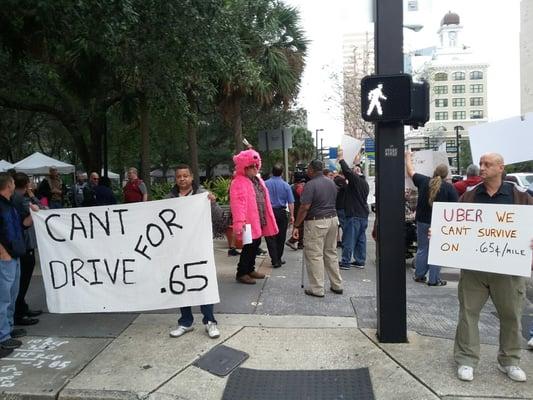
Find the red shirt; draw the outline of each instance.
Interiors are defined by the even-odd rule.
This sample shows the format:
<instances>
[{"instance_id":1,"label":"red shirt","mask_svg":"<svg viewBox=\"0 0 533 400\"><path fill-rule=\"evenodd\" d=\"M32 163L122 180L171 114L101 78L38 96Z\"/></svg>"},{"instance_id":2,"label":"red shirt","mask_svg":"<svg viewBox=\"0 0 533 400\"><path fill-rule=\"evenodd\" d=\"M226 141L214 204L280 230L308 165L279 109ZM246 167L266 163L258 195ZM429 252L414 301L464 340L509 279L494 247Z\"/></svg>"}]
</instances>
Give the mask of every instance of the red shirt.
<instances>
[{"instance_id":1,"label":"red shirt","mask_svg":"<svg viewBox=\"0 0 533 400\"><path fill-rule=\"evenodd\" d=\"M473 177L468 177L466 180L460 181L454 183L454 186L460 197L464 192L465 192L468 187L476 185L482 181L482 178L479 176L471 176Z\"/></svg>"}]
</instances>

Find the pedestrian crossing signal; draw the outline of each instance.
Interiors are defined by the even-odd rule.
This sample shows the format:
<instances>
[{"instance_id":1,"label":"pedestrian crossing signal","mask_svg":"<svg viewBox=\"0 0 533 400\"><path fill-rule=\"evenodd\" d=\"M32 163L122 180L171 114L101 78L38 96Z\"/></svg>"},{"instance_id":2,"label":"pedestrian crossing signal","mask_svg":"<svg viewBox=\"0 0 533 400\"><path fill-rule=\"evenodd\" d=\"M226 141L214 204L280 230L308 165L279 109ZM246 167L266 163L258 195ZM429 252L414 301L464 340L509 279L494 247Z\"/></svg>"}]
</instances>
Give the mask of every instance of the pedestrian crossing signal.
<instances>
[{"instance_id":1,"label":"pedestrian crossing signal","mask_svg":"<svg viewBox=\"0 0 533 400\"><path fill-rule=\"evenodd\" d=\"M365 121L374 122L402 122L406 125L413 125L417 126L422 125L429 120L429 88L427 82L419 83L413 83L410 74L398 74L396 75L373 75L364 77L361 82L361 109L362 117Z\"/></svg>"}]
</instances>

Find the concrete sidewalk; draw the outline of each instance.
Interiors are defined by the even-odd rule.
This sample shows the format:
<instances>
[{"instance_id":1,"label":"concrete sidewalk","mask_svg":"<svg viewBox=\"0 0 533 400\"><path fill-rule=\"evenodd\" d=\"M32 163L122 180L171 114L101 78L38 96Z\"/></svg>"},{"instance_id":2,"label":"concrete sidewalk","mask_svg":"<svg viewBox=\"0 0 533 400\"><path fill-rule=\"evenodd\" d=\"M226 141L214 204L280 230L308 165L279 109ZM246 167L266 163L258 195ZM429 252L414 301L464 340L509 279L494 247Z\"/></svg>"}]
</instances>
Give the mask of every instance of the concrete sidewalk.
<instances>
[{"instance_id":1,"label":"concrete sidewalk","mask_svg":"<svg viewBox=\"0 0 533 400\"><path fill-rule=\"evenodd\" d=\"M483 340L480 365L472 383L457 381L455 365L452 358L453 338L457 311L456 294L457 271L449 270L444 273L450 281L449 286L437 288L414 283L407 268L409 344L380 344L375 339L375 266L373 242L369 241L367 268L341 271L345 284L343 296L327 292L324 298L307 297L300 288L302 252L286 248L286 265L278 269L271 269L268 257L257 258L268 278L255 285L241 285L234 280L237 257L227 257L224 241L215 241L215 254L222 302L214 307L222 336L214 340L207 337L199 316L195 315L195 330L179 338L170 338L167 333L176 326L176 310L142 313L63 315L44 314L39 324L28 328L29 337L23 338L24 346L0 361L0 399L7 399L221 399L227 379L213 375L191 364L219 343L248 353L249 357L241 366L246 368L284 370L369 368L376 399L487 399L492 398L533 399L533 352L523 351L522 367L531 379L525 383L512 382L496 369L498 322L492 305L488 305L481 316L480 329ZM33 307L44 306L42 282L37 274L30 289L30 303ZM533 310L529 302L524 318L529 319Z\"/></svg>"}]
</instances>

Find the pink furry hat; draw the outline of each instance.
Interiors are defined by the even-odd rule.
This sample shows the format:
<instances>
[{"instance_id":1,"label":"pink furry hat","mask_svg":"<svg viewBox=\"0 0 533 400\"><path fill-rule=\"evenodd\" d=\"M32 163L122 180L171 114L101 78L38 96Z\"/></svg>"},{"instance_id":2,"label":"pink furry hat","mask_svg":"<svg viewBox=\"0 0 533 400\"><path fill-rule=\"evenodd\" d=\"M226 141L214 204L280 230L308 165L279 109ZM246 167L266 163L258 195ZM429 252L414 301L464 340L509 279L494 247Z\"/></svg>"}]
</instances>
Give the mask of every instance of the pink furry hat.
<instances>
[{"instance_id":1,"label":"pink furry hat","mask_svg":"<svg viewBox=\"0 0 533 400\"><path fill-rule=\"evenodd\" d=\"M245 168L252 165L256 165L259 171L261 167L261 158L258 152L252 149L242 151L238 154L233 157L233 161L235 165L235 170L237 175L245 175Z\"/></svg>"}]
</instances>

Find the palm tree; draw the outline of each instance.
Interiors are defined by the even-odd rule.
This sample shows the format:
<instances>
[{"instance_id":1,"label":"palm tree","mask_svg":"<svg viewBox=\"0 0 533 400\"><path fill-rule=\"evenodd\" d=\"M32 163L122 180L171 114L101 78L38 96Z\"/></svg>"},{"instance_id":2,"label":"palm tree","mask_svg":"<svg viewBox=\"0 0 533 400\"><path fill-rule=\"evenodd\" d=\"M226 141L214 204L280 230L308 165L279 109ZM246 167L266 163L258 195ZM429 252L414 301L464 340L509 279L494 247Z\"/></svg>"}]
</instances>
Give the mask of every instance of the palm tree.
<instances>
[{"instance_id":1,"label":"palm tree","mask_svg":"<svg viewBox=\"0 0 533 400\"><path fill-rule=\"evenodd\" d=\"M299 163L306 163L313 159L316 151L314 142L312 137L312 133L306 129L302 127L293 128L293 135L292 139L293 147L289 150L289 154L291 165L295 165Z\"/></svg>"},{"instance_id":2,"label":"palm tree","mask_svg":"<svg viewBox=\"0 0 533 400\"><path fill-rule=\"evenodd\" d=\"M242 149L242 131L241 104L244 98L249 97L265 108L281 103L286 109L298 94L301 76L304 68L306 51L308 42L300 25L299 13L296 9L276 0L227 0L227 5L234 19L240 40L241 47L234 66L221 78L219 107L225 122L232 128L237 152Z\"/></svg>"}]
</instances>

